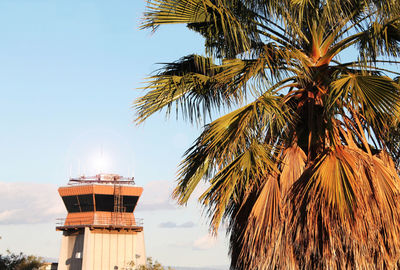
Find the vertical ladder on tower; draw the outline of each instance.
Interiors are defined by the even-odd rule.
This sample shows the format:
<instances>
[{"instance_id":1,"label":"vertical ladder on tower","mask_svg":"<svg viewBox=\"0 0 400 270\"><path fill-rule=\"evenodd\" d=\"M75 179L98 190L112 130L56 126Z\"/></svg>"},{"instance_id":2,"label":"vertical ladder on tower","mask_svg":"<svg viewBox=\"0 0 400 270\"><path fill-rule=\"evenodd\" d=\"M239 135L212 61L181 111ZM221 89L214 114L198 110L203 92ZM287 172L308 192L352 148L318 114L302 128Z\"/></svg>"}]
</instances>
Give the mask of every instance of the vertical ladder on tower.
<instances>
[{"instance_id":1,"label":"vertical ladder on tower","mask_svg":"<svg viewBox=\"0 0 400 270\"><path fill-rule=\"evenodd\" d=\"M115 184L114 185L114 205L113 220L113 224L116 225L121 225L122 220L123 204L123 197L121 194L121 185L117 183Z\"/></svg>"}]
</instances>

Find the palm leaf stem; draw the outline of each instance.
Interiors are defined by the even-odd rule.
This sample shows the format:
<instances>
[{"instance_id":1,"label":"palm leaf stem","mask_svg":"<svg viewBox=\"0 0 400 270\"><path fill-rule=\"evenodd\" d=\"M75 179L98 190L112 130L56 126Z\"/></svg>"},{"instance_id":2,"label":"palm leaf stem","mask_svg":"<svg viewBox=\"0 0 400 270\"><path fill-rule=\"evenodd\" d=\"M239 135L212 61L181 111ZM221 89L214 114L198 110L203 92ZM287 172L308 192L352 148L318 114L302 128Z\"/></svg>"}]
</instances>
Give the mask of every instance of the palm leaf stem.
<instances>
[{"instance_id":1,"label":"palm leaf stem","mask_svg":"<svg viewBox=\"0 0 400 270\"><path fill-rule=\"evenodd\" d=\"M360 139L362 142L367 152L371 157L372 155L372 153L369 146L367 139L365 135L363 126L362 126L357 113L356 113L352 107L348 107L349 110L352 115L353 119L354 119L358 129L359 134L361 135Z\"/></svg>"},{"instance_id":2,"label":"palm leaf stem","mask_svg":"<svg viewBox=\"0 0 400 270\"><path fill-rule=\"evenodd\" d=\"M369 14L361 19L356 21L352 24L342 31L338 33L338 37L341 37L342 36L347 32L353 28L360 25L360 23L369 18L378 13L378 11L376 11L374 12L370 14Z\"/></svg>"},{"instance_id":3,"label":"palm leaf stem","mask_svg":"<svg viewBox=\"0 0 400 270\"><path fill-rule=\"evenodd\" d=\"M400 64L400 61L386 60L376 59L372 62L377 63L381 63L396 64ZM332 62L339 64L336 66L345 66L355 64L359 64L359 62L355 61L351 62L341 63L335 60L332 60Z\"/></svg>"},{"instance_id":4,"label":"palm leaf stem","mask_svg":"<svg viewBox=\"0 0 400 270\"><path fill-rule=\"evenodd\" d=\"M255 23L258 24L256 25L270 32L285 41L286 41L286 44L288 44L292 46L292 47L296 47L292 45L293 42L285 36L276 31L268 26L258 23Z\"/></svg>"},{"instance_id":5,"label":"palm leaf stem","mask_svg":"<svg viewBox=\"0 0 400 270\"><path fill-rule=\"evenodd\" d=\"M276 23L271 20L264 17L262 17L263 20L270 24L271 24L278 29L284 33L286 33L285 29L280 26L280 25Z\"/></svg>"},{"instance_id":6,"label":"palm leaf stem","mask_svg":"<svg viewBox=\"0 0 400 270\"><path fill-rule=\"evenodd\" d=\"M331 48L329 50L318 62L321 62L321 64L325 64L328 60L328 62L338 53L351 46L357 42L357 38L358 38L366 34L367 32L368 31L364 31L359 33L358 33L348 37L344 39L337 43Z\"/></svg>"},{"instance_id":7,"label":"palm leaf stem","mask_svg":"<svg viewBox=\"0 0 400 270\"><path fill-rule=\"evenodd\" d=\"M284 84L291 81L295 81L297 77L295 76L291 76L293 77L289 77L280 81L274 85L270 88L269 89L268 91L272 93L270 94L275 94L279 92L279 91L275 89L282 87L281 86Z\"/></svg>"},{"instance_id":8,"label":"palm leaf stem","mask_svg":"<svg viewBox=\"0 0 400 270\"><path fill-rule=\"evenodd\" d=\"M386 60L374 60L374 62L381 63L398 64L400 64L400 61Z\"/></svg>"},{"instance_id":9,"label":"palm leaf stem","mask_svg":"<svg viewBox=\"0 0 400 270\"><path fill-rule=\"evenodd\" d=\"M333 41L338 39L346 32L357 25L358 24L354 23L344 30L344 32L341 32L341 28L345 26L357 13L357 9L356 11L352 12L352 15L348 16L348 18L341 20L338 21L335 26L332 27L325 35L325 37L321 46L321 50L325 51L332 43Z\"/></svg>"},{"instance_id":10,"label":"palm leaf stem","mask_svg":"<svg viewBox=\"0 0 400 270\"><path fill-rule=\"evenodd\" d=\"M277 93L283 89L289 87L299 87L299 84L297 83L294 83L290 84L284 85L275 90L274 92ZM290 91L289 92L290 94Z\"/></svg>"},{"instance_id":11,"label":"palm leaf stem","mask_svg":"<svg viewBox=\"0 0 400 270\"><path fill-rule=\"evenodd\" d=\"M355 67L368 68L372 70L382 71L391 73L396 75L400 75L400 72L398 72L391 70L378 67L375 66L365 65L357 63L358 64L350 65L345 66L348 67ZM363 70L358 70L361 71Z\"/></svg>"},{"instance_id":12,"label":"palm leaf stem","mask_svg":"<svg viewBox=\"0 0 400 270\"><path fill-rule=\"evenodd\" d=\"M275 41L284 46L286 46L290 48L295 48L292 44L288 43L285 41L267 32L263 31L259 29L257 29L256 32L265 36L266 37L267 37Z\"/></svg>"},{"instance_id":13,"label":"palm leaf stem","mask_svg":"<svg viewBox=\"0 0 400 270\"><path fill-rule=\"evenodd\" d=\"M353 142L354 142L352 135L352 132L357 138L361 138L362 136L361 134L354 124L354 121L353 121L346 116L343 116L343 120L345 121L346 131Z\"/></svg>"},{"instance_id":14,"label":"palm leaf stem","mask_svg":"<svg viewBox=\"0 0 400 270\"><path fill-rule=\"evenodd\" d=\"M346 130L347 128L347 131L342 128L344 127L339 126L339 130L346 142L348 146L352 148L356 148L356 145L353 139L352 138L352 134L351 136L350 130L347 126ZM346 124L345 124L346 126L348 125Z\"/></svg>"}]
</instances>

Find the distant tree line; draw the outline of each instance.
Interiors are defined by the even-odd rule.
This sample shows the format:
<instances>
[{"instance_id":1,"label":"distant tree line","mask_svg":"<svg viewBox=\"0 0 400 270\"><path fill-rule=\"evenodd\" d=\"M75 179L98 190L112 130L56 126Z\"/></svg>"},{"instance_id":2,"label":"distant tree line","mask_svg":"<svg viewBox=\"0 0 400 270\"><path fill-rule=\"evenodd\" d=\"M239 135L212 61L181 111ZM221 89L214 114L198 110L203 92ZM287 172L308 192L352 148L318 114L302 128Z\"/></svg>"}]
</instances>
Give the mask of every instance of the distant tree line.
<instances>
[{"instance_id":1,"label":"distant tree line","mask_svg":"<svg viewBox=\"0 0 400 270\"><path fill-rule=\"evenodd\" d=\"M44 264L44 260L43 258L31 255L26 255L21 252L18 254L10 252L12 251L7 250L5 255L0 254L0 270L39 270ZM175 270L170 267L166 268L157 261L153 261L152 257L148 257L145 265L140 265L136 270ZM133 267L133 262L132 265Z\"/></svg>"},{"instance_id":2,"label":"distant tree line","mask_svg":"<svg viewBox=\"0 0 400 270\"><path fill-rule=\"evenodd\" d=\"M165 268L157 261L152 261L154 260L150 257L148 257L146 261L146 265L140 265L138 268L138 270L175 270L171 267Z\"/></svg>"},{"instance_id":3,"label":"distant tree line","mask_svg":"<svg viewBox=\"0 0 400 270\"><path fill-rule=\"evenodd\" d=\"M18 254L13 253L8 250L7 250L5 255L0 254L0 270L32 270L39 269L44 263L44 262L43 258L34 256L32 255L26 255L21 252Z\"/></svg>"}]
</instances>

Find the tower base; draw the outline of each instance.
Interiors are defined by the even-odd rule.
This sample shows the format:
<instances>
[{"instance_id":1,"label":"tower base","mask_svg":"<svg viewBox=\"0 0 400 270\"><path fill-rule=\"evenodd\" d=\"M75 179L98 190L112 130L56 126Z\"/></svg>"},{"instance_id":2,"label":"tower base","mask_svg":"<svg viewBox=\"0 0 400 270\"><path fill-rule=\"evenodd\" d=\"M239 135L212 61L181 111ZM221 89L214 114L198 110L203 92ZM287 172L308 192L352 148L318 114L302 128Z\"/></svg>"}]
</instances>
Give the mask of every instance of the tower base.
<instances>
[{"instance_id":1,"label":"tower base","mask_svg":"<svg viewBox=\"0 0 400 270\"><path fill-rule=\"evenodd\" d=\"M103 228L83 227L85 228L64 229L63 233L60 253L58 265L58 270L133 270L139 265L144 265L146 261L143 230L134 230L107 228Z\"/></svg>"}]
</instances>

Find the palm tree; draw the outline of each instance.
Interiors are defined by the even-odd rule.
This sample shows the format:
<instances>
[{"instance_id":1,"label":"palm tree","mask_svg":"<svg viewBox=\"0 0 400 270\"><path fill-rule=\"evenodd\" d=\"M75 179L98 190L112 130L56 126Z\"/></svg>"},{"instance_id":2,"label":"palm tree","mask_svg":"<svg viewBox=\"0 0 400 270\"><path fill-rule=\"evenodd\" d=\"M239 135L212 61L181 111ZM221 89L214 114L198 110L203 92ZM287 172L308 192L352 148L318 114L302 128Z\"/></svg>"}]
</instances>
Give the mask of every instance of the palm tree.
<instances>
[{"instance_id":1,"label":"palm tree","mask_svg":"<svg viewBox=\"0 0 400 270\"><path fill-rule=\"evenodd\" d=\"M400 257L399 142L400 86L396 69L399 63L400 43L400 2L396 0L268 0L153 0L148 3L142 27L155 29L163 24L184 23L205 38L206 56L194 55L185 56L176 62L166 64L148 81L146 94L135 102L138 124L156 112L165 109L168 115L171 111L189 121L200 124L210 119L180 165L176 188L173 195L180 204L185 204L200 181L205 181L210 186L199 199L209 214L211 230L216 233L222 221L227 224L230 241L231 269L394 269ZM215 120L215 114L229 112Z\"/></svg>"}]
</instances>

